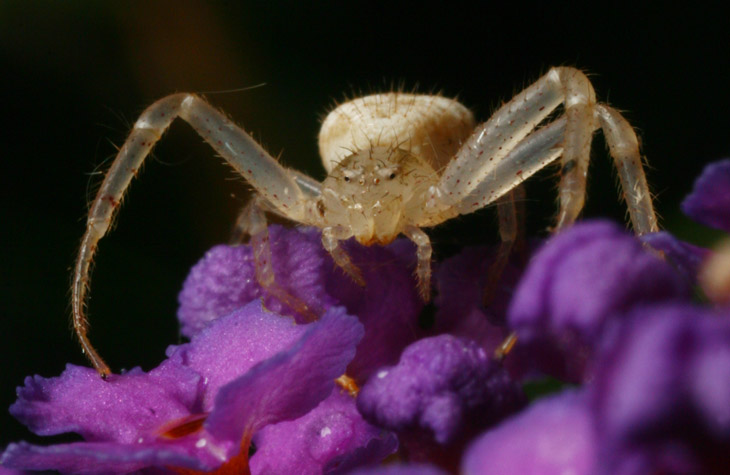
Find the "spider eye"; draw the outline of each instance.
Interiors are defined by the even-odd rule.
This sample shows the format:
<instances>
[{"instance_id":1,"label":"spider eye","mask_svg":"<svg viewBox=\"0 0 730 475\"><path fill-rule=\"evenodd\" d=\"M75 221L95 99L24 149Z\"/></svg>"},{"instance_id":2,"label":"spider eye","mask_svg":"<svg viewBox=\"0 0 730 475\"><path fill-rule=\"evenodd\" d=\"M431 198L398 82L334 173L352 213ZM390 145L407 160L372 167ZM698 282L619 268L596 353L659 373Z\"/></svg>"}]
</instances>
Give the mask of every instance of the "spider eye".
<instances>
[{"instance_id":1,"label":"spider eye","mask_svg":"<svg viewBox=\"0 0 730 475\"><path fill-rule=\"evenodd\" d=\"M346 176L344 176L344 180L347 182L351 181L350 180L350 177Z\"/></svg>"},{"instance_id":2,"label":"spider eye","mask_svg":"<svg viewBox=\"0 0 730 475\"><path fill-rule=\"evenodd\" d=\"M391 180L395 178L396 176L396 172L395 174L394 172L390 174L389 179L391 179Z\"/></svg>"}]
</instances>

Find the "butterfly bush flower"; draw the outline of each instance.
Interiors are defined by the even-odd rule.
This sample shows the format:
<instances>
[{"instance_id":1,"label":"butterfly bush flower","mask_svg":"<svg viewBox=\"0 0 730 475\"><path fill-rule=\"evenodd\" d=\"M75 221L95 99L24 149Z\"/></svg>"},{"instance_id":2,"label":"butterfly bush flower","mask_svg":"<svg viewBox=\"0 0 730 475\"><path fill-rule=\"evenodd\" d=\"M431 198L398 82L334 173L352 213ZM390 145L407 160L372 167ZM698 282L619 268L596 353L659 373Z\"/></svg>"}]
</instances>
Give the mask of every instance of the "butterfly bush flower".
<instances>
[{"instance_id":1,"label":"butterfly bush flower","mask_svg":"<svg viewBox=\"0 0 730 475\"><path fill-rule=\"evenodd\" d=\"M411 461L433 461L446 468L456 468L461 448L469 439L484 429L523 407L527 401L521 389L512 379L500 363L491 358L478 344L449 335L421 339L404 350L398 365L381 368L364 386L358 397L357 406L365 418L374 424L394 431L398 434L403 450Z\"/></svg>"},{"instance_id":2,"label":"butterfly bush flower","mask_svg":"<svg viewBox=\"0 0 730 475\"><path fill-rule=\"evenodd\" d=\"M11 445L3 456L3 465L32 469L58 469L63 471L92 473L125 472L149 466L171 466L207 470L215 468L247 448L251 437L260 429L270 424L303 416L332 393L335 378L343 372L363 332L361 325L340 307L331 308L317 323L296 326L289 319L266 312L256 301L219 320L196 335L190 343L169 348L167 361L148 373L135 369L104 381L91 369L69 365L62 375L56 378L30 377L19 391L19 399L11 408L11 413L41 436L75 431L86 441L47 447L38 447L23 443ZM378 432L366 427L373 439L378 437Z\"/></svg>"},{"instance_id":3,"label":"butterfly bush flower","mask_svg":"<svg viewBox=\"0 0 730 475\"><path fill-rule=\"evenodd\" d=\"M40 435L77 432L87 441L41 448L23 443L11 445L3 456L3 465L32 469L57 469L68 472L126 472L149 466L211 469L235 457L254 435L262 450L251 458L251 465L271 467L271 460L280 461L279 453L290 451L297 445L281 444L276 435L276 423L320 424L320 451L293 461L296 473L318 473L324 467L345 467L377 462L397 448L395 437L364 422L356 410L354 398L344 399L333 394L334 379L345 373L348 364L357 369L352 373L361 377L390 358L415 337L401 330L388 333L388 325L403 324L412 331L420 306L409 271L393 252L404 254L407 249L366 251L384 253L395 269L388 280L381 278L381 288L390 288L391 297L371 303L355 296L345 278L335 276L331 261L310 259L309 273L301 250L311 243L312 233L272 227L274 250L301 258L297 282L319 286L324 316L316 323L295 325L294 321L262 309L254 279L242 287L240 277L253 269L249 250L240 254L244 248L217 247L193 270L181 295L181 320L192 343L168 349L168 360L148 374L136 369L103 382L91 369L70 366L60 378L29 378L11 412ZM389 343L384 350L366 353L358 360L354 358L356 344L369 338L375 347L380 338ZM342 307L331 307L335 299L359 311L370 328L364 327ZM247 304L240 294L252 295L253 303ZM364 265L365 273L375 271ZM115 405L120 399L129 403Z\"/></svg>"},{"instance_id":4,"label":"butterfly bush flower","mask_svg":"<svg viewBox=\"0 0 730 475\"><path fill-rule=\"evenodd\" d=\"M668 304L634 309L628 317L628 324L617 334L600 359L594 383L590 389L600 451L596 472L609 474L678 473L727 473L730 448L730 312L718 313L686 304Z\"/></svg>"},{"instance_id":5,"label":"butterfly bush flower","mask_svg":"<svg viewBox=\"0 0 730 475\"><path fill-rule=\"evenodd\" d=\"M406 348L397 366L382 368L363 388L358 398L358 408L366 417L379 425L398 431L425 429L433 434L435 441L441 444L449 443L465 434L484 427L521 408L526 401L520 389L511 379L504 368L488 356L484 350L475 343L463 340L450 335L422 339Z\"/></svg>"},{"instance_id":6,"label":"butterfly bush flower","mask_svg":"<svg viewBox=\"0 0 730 475\"><path fill-rule=\"evenodd\" d=\"M336 267L326 251L322 248L320 233L314 229L289 229L273 225L269 229L272 251L272 261L278 285L313 309L322 310L334 303L345 306L351 315L356 315L366 330L359 350L348 368L348 375L363 383L379 366L395 363L404 347L419 337L418 317L423 305L414 286L412 268L415 264L415 249L410 243L400 240L386 247L364 247L348 241L344 247L353 261L361 270L368 285L363 288L355 283ZM265 307L277 313L290 314L301 323L307 319L265 292L254 278L253 252L249 246L217 246L208 252L204 258L193 268L184 285L180 297L179 317L186 335L192 335L210 321L223 315L254 299L264 298Z\"/></svg>"},{"instance_id":7,"label":"butterfly bush flower","mask_svg":"<svg viewBox=\"0 0 730 475\"><path fill-rule=\"evenodd\" d=\"M462 470L465 475L476 475L490 473L519 474L592 474L596 447L593 423L586 396L580 392L568 391L562 394L539 401L503 424L477 438L468 450L463 461Z\"/></svg>"},{"instance_id":8,"label":"butterfly bush flower","mask_svg":"<svg viewBox=\"0 0 730 475\"><path fill-rule=\"evenodd\" d=\"M663 232L637 238L606 220L580 223L539 245L525 270L518 259L510 261L486 305L483 296L495 249L474 246L434 266L433 325L418 324L424 309L416 291L414 247L401 239L386 247L363 247L351 242L343 243L368 284L362 289L335 267L316 230L269 227L272 262L280 293L266 291L256 282L252 250L247 246L216 246L193 268L180 295L179 320L190 343L169 347L166 360L148 373L136 368L103 382L93 370L69 365L60 377L28 377L10 412L41 436L75 431L84 441L47 446L13 443L2 453L2 468L88 473L188 470L251 473L441 474L458 472L473 475L492 473L546 474L725 473L730 449L730 311L718 296L713 307L692 302L696 283L707 288L703 272L722 253L706 251ZM698 221L730 232L730 159L707 167L682 209ZM528 404L522 386L550 374L563 387ZM494 358L494 350L512 330L518 335L517 347L502 360ZM334 380L345 373L353 383L349 393L335 384ZM374 466L397 451L398 465Z\"/></svg>"},{"instance_id":9,"label":"butterfly bush flower","mask_svg":"<svg viewBox=\"0 0 730 475\"><path fill-rule=\"evenodd\" d=\"M723 230L730 233L730 158L709 164L697 179L692 192L684 201L681 206L684 213L698 222L717 229Z\"/></svg>"},{"instance_id":10,"label":"butterfly bush flower","mask_svg":"<svg viewBox=\"0 0 730 475\"><path fill-rule=\"evenodd\" d=\"M589 377L588 367L598 343L608 327L620 320L625 312L636 304L688 298L691 292L688 282L664 260L618 226L608 221L583 222L549 240L535 257L522 279L509 309L508 320L536 367L565 381L579 382Z\"/></svg>"}]
</instances>

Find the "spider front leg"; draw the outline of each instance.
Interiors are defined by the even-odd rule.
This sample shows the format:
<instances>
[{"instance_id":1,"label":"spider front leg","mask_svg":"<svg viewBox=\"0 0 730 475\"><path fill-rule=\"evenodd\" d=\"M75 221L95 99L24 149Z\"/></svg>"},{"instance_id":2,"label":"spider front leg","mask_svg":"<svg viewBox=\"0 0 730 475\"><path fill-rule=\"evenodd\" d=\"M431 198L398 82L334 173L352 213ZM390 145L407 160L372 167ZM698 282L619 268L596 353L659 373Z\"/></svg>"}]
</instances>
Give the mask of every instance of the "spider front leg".
<instances>
[{"instance_id":1,"label":"spider front leg","mask_svg":"<svg viewBox=\"0 0 730 475\"><path fill-rule=\"evenodd\" d=\"M322 229L322 243L324 248L332 257L336 265L340 268L361 287L365 287L366 283L364 279L361 271L356 265L352 263L351 259L340 245L340 241L350 238L353 234L348 230L341 226L330 226Z\"/></svg>"},{"instance_id":2,"label":"spider front leg","mask_svg":"<svg viewBox=\"0 0 730 475\"><path fill-rule=\"evenodd\" d=\"M403 234L411 240L417 247L417 260L416 275L419 293L424 302L430 302L431 286L431 265L432 247L428 235L422 230L416 226L408 225L403 230Z\"/></svg>"},{"instance_id":3,"label":"spider front leg","mask_svg":"<svg viewBox=\"0 0 730 475\"><path fill-rule=\"evenodd\" d=\"M146 109L135 124L133 129L111 166L91 206L86 229L76 262L72 287L72 320L74 328L83 350L92 364L103 377L112 372L90 343L87 335L89 326L84 310L91 263L99 242L109 229L118 207L132 179L137 173L144 159L174 119L179 117L187 122L270 203L290 219L298 222L305 218L305 196L297 184L295 178L246 133L225 116L202 99L192 94L175 94L159 100Z\"/></svg>"},{"instance_id":4,"label":"spider front leg","mask_svg":"<svg viewBox=\"0 0 730 475\"><path fill-rule=\"evenodd\" d=\"M251 247L253 256L256 282L262 287L264 292L274 297L296 314L303 316L309 322L317 320L323 313L322 309L313 307L300 298L281 286L275 275L266 215L267 212L282 215L260 195L256 195L245 205L238 218L229 243L233 245L241 244L247 237Z\"/></svg>"}]
</instances>

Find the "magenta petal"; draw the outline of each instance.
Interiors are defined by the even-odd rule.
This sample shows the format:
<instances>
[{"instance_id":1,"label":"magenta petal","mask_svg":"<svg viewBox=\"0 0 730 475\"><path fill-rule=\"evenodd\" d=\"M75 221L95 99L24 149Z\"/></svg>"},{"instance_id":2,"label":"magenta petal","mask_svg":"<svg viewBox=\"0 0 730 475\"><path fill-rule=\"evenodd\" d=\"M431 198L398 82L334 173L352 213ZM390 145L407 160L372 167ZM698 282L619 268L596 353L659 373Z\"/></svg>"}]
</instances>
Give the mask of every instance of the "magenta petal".
<instances>
[{"instance_id":1,"label":"magenta petal","mask_svg":"<svg viewBox=\"0 0 730 475\"><path fill-rule=\"evenodd\" d=\"M466 475L483 475L495 473L555 475L568 473L578 475L594 473L594 460L596 449L591 415L584 397L581 393L566 392L548 399L540 400L523 412L507 420L497 427L480 436L468 449L462 462L462 473Z\"/></svg>"},{"instance_id":2,"label":"magenta petal","mask_svg":"<svg viewBox=\"0 0 730 475\"><path fill-rule=\"evenodd\" d=\"M192 336L206 326L210 321L223 316L252 301L264 297L266 308L277 314L285 314L290 310L275 298L268 296L256 281L252 249L247 245L233 247L221 245L213 248L193 267L186 280L178 299L180 303L178 317L182 325L182 334ZM273 267L277 284L293 296L297 297L315 309L325 308L335 302L325 293L325 272L331 265L321 244L319 232L314 229L298 228L293 229L272 225L269 230Z\"/></svg>"},{"instance_id":3,"label":"magenta petal","mask_svg":"<svg viewBox=\"0 0 730 475\"><path fill-rule=\"evenodd\" d=\"M166 446L162 444L123 444L100 442L83 442L42 447L22 442L15 444L11 444L3 454L0 461L4 466L21 468L25 470L56 470L66 473L93 474L118 473L126 473L151 466L162 467L168 466L181 467L198 470L209 470L218 464L205 464L199 456L178 446Z\"/></svg>"},{"instance_id":4,"label":"magenta petal","mask_svg":"<svg viewBox=\"0 0 730 475\"><path fill-rule=\"evenodd\" d=\"M356 409L354 399L348 394L335 390L313 410L296 420L269 425L258 432L254 440L257 450L250 462L252 473L285 473L301 475L327 473L335 469L341 471L349 467L377 463L397 450L397 440L393 434L381 431L364 421Z\"/></svg>"},{"instance_id":5,"label":"magenta petal","mask_svg":"<svg viewBox=\"0 0 730 475\"><path fill-rule=\"evenodd\" d=\"M240 441L245 434L251 435L266 425L300 417L315 407L330 394L334 386L334 380L343 374L347 365L355 354L355 347L362 337L363 328L356 318L346 314L342 307L333 307L319 321L302 327L307 331L285 350L253 367L243 375L220 389L215 399L214 407L205 424L209 432L221 440Z\"/></svg>"},{"instance_id":6,"label":"magenta petal","mask_svg":"<svg viewBox=\"0 0 730 475\"><path fill-rule=\"evenodd\" d=\"M705 225L730 232L730 158L707 165L701 174L696 180L692 192L686 197L681 206L684 213L699 222Z\"/></svg>"},{"instance_id":7,"label":"magenta petal","mask_svg":"<svg viewBox=\"0 0 730 475\"><path fill-rule=\"evenodd\" d=\"M106 381L101 379L96 371L90 368L68 365L62 375L54 378L30 377L26 378L24 387L18 388L18 399L10 408L11 414L39 435L51 435L69 432L79 433L88 441L114 441L124 443L136 442L140 435L154 430L167 421L188 416L198 398L200 377L189 369L170 364L164 364L146 374L138 368L121 375L111 375Z\"/></svg>"},{"instance_id":8,"label":"magenta petal","mask_svg":"<svg viewBox=\"0 0 730 475\"><path fill-rule=\"evenodd\" d=\"M293 319L276 315L263 309L260 301L257 300L218 320L194 336L190 343L170 347L167 352L171 361L190 368L199 374L204 378L205 390L202 410L209 411L220 388L242 375L258 363L271 357L287 348L307 331L308 325L296 325Z\"/></svg>"}]
</instances>

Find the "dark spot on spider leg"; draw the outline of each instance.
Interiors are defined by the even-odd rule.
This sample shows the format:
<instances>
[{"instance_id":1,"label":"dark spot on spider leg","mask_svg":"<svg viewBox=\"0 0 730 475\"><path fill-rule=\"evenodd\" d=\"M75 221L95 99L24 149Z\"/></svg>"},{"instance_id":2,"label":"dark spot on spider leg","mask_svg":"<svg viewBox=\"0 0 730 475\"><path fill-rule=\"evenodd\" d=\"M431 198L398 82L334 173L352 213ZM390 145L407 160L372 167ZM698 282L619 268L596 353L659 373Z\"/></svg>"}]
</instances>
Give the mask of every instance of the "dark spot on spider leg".
<instances>
[{"instance_id":1,"label":"dark spot on spider leg","mask_svg":"<svg viewBox=\"0 0 730 475\"><path fill-rule=\"evenodd\" d=\"M561 170L561 174L565 175L571 171L575 168L577 164L575 159L572 159L564 164Z\"/></svg>"}]
</instances>

